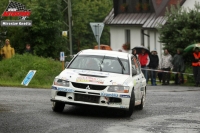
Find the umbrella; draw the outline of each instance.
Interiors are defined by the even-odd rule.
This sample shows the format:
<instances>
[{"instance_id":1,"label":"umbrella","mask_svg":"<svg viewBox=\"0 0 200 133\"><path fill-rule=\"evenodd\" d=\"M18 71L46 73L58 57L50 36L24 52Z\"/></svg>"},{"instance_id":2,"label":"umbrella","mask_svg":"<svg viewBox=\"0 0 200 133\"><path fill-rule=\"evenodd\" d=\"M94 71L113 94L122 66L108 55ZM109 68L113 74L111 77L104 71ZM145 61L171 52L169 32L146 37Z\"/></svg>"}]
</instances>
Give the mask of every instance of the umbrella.
<instances>
[{"instance_id":1,"label":"umbrella","mask_svg":"<svg viewBox=\"0 0 200 133\"><path fill-rule=\"evenodd\" d=\"M192 52L196 46L197 47L200 48L200 43L196 43L198 44L192 44L188 46L184 49L184 52L188 52L186 53L191 52Z\"/></svg>"},{"instance_id":2,"label":"umbrella","mask_svg":"<svg viewBox=\"0 0 200 133\"><path fill-rule=\"evenodd\" d=\"M142 49L145 49L148 54L150 54L150 51L148 50L149 49L143 46L137 46L135 47L131 50L135 49L137 54L138 54L142 53Z\"/></svg>"}]
</instances>

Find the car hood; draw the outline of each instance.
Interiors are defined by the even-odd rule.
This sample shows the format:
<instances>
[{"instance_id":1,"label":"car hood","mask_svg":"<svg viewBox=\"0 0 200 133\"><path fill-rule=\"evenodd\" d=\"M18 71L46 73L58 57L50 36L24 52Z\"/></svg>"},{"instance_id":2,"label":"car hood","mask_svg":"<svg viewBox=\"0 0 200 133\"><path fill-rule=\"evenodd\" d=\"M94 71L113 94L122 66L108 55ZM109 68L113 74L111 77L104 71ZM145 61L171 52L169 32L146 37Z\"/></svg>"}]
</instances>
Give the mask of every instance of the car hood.
<instances>
[{"instance_id":1,"label":"car hood","mask_svg":"<svg viewBox=\"0 0 200 133\"><path fill-rule=\"evenodd\" d=\"M70 69L65 69L55 78L57 78L65 80L72 82L76 82L88 84L92 84L107 85L120 85L129 86L127 85L131 82L131 78L130 75L126 75L120 74L112 73L97 71L84 70Z\"/></svg>"}]
</instances>

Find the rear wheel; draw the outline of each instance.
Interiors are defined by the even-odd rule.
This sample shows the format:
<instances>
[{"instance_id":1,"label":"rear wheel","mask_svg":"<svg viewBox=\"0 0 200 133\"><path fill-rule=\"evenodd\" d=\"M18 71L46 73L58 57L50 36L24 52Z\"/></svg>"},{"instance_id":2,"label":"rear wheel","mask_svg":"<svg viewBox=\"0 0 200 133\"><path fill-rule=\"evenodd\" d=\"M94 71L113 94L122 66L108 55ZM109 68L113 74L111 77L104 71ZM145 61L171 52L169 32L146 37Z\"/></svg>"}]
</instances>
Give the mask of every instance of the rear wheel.
<instances>
[{"instance_id":1,"label":"rear wheel","mask_svg":"<svg viewBox=\"0 0 200 133\"><path fill-rule=\"evenodd\" d=\"M125 111L126 114L125 115L129 117L133 114L134 109L135 105L135 99L134 90L132 90L130 101L129 105L129 109Z\"/></svg>"},{"instance_id":2,"label":"rear wheel","mask_svg":"<svg viewBox=\"0 0 200 133\"><path fill-rule=\"evenodd\" d=\"M54 112L62 112L64 110L65 104L61 102L53 102L52 109Z\"/></svg>"}]
</instances>

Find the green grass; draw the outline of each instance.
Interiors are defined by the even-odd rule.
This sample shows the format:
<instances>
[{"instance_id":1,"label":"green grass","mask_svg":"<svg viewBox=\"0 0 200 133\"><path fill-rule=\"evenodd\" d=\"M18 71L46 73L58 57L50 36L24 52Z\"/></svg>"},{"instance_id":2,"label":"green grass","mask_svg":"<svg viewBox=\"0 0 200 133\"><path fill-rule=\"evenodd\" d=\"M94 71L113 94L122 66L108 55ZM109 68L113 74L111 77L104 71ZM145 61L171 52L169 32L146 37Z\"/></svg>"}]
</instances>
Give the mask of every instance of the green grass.
<instances>
[{"instance_id":1,"label":"green grass","mask_svg":"<svg viewBox=\"0 0 200 133\"><path fill-rule=\"evenodd\" d=\"M62 70L62 64L60 61L56 61L50 58L46 58L35 56L28 54L21 55L17 54L13 57L13 58L5 60L0 61L0 86L26 87L27 86L22 86L21 83L27 74L29 70L35 70L37 71L33 78L29 84L28 87L33 88L51 88L52 83L56 75L57 76ZM193 86L194 84L194 80L193 76L184 75L184 79L188 81L187 82L181 85L186 86ZM185 72L188 73L192 73L192 67L188 66ZM173 74L171 74L171 80L173 84ZM151 84L150 79L149 80L148 84ZM72 58L68 59L67 57L68 62ZM158 86L159 85L161 83L157 82Z\"/></svg>"},{"instance_id":2,"label":"green grass","mask_svg":"<svg viewBox=\"0 0 200 133\"><path fill-rule=\"evenodd\" d=\"M10 86L25 87L21 85L21 83L27 74L29 70L36 70L36 73L31 81L28 86L28 87L35 88L51 88L52 83L56 75L57 76L62 70L62 64L60 61L56 61L50 58L46 58L30 55L32 54L26 54L22 55L16 54L13 58L5 60L0 61L0 86Z\"/></svg>"}]
</instances>

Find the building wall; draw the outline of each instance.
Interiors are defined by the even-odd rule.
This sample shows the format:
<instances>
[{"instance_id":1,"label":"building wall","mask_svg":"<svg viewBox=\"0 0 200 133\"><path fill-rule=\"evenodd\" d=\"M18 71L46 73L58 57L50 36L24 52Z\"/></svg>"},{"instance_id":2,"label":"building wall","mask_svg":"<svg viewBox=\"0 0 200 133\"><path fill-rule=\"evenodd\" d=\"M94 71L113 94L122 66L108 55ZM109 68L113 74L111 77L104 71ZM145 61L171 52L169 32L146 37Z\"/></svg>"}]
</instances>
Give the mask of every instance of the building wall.
<instances>
[{"instance_id":1,"label":"building wall","mask_svg":"<svg viewBox=\"0 0 200 133\"><path fill-rule=\"evenodd\" d=\"M122 50L122 46L125 42L125 30L130 29L130 34L131 38L130 45L130 49L134 48L136 46L140 46L141 44L141 26L110 26L110 34L111 48L116 51L120 49ZM129 52L131 52L130 50Z\"/></svg>"},{"instance_id":2,"label":"building wall","mask_svg":"<svg viewBox=\"0 0 200 133\"><path fill-rule=\"evenodd\" d=\"M130 34L131 38L130 47L131 49L135 47L136 46L141 46L143 42L142 41L142 36L143 36L141 32L142 28L139 26L111 26L110 28L110 32L111 48L116 51L121 50L123 51L122 45L125 43L125 31L126 29L130 29L131 35ZM149 37L144 35L144 46L148 48L149 48L150 51L155 50L158 52L159 59L161 58L163 51L163 47L161 43L159 41L159 34L157 30L145 30L144 33L148 35L149 35ZM131 50L127 52L131 53Z\"/></svg>"},{"instance_id":3,"label":"building wall","mask_svg":"<svg viewBox=\"0 0 200 133\"><path fill-rule=\"evenodd\" d=\"M195 2L200 2L200 0L186 0L182 6L182 7L187 8L193 9L195 4Z\"/></svg>"},{"instance_id":4,"label":"building wall","mask_svg":"<svg viewBox=\"0 0 200 133\"><path fill-rule=\"evenodd\" d=\"M163 46L159 41L159 36L160 36L157 30L145 30L144 33L148 35L149 35L149 37L147 36L144 37L144 46L148 48L149 48L150 51L156 50L158 54L159 58L159 60L162 56L163 50L162 51L163 47Z\"/></svg>"}]
</instances>

